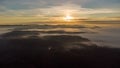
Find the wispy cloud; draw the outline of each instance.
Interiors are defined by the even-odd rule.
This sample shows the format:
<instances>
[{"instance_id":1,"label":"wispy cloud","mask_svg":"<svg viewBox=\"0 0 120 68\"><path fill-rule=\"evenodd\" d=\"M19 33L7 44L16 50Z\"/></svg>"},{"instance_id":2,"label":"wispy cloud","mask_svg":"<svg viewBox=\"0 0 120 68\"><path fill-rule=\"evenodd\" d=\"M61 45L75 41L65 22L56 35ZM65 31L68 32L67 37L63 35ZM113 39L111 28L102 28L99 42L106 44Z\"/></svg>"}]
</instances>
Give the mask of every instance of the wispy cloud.
<instances>
[{"instance_id":1,"label":"wispy cloud","mask_svg":"<svg viewBox=\"0 0 120 68\"><path fill-rule=\"evenodd\" d=\"M50 6L46 8L42 8L28 9L15 10L4 8L6 7L0 7L1 13L0 11L0 15L8 16L6 15L11 16L46 16L50 17L55 16L62 16L68 13L72 15L78 16L82 15L86 15L86 16L90 14L101 14L105 13L103 14L112 13L119 13L119 11L117 10L109 9L105 8L107 9L103 8L105 9L98 9L100 8L96 9L84 8L82 6L74 4L63 4L65 5L54 6Z\"/></svg>"}]
</instances>

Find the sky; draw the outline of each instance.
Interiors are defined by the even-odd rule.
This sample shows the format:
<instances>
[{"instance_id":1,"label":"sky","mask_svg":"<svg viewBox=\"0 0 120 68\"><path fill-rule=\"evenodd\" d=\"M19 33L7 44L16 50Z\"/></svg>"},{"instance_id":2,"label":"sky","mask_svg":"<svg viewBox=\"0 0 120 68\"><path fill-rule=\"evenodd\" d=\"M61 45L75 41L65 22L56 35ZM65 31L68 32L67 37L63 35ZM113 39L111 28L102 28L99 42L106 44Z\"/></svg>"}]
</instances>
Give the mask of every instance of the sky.
<instances>
[{"instance_id":1,"label":"sky","mask_svg":"<svg viewBox=\"0 0 120 68\"><path fill-rule=\"evenodd\" d=\"M53 21L61 21L62 19L62 17L64 17L69 14L70 15L76 19L74 20L101 20L120 20L120 0L0 0L0 24L3 23L12 23L29 22L40 22Z\"/></svg>"}]
</instances>

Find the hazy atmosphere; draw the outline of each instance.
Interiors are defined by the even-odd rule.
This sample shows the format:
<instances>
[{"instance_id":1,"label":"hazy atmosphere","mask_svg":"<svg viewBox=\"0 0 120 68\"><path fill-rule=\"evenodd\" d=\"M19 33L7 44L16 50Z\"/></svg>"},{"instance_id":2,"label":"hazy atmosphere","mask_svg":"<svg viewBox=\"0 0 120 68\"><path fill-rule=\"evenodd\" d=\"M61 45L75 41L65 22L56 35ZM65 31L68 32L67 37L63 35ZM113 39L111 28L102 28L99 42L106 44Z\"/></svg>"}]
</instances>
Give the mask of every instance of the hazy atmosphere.
<instances>
[{"instance_id":1,"label":"hazy atmosphere","mask_svg":"<svg viewBox=\"0 0 120 68\"><path fill-rule=\"evenodd\" d=\"M120 68L120 0L0 0L0 68Z\"/></svg>"}]
</instances>

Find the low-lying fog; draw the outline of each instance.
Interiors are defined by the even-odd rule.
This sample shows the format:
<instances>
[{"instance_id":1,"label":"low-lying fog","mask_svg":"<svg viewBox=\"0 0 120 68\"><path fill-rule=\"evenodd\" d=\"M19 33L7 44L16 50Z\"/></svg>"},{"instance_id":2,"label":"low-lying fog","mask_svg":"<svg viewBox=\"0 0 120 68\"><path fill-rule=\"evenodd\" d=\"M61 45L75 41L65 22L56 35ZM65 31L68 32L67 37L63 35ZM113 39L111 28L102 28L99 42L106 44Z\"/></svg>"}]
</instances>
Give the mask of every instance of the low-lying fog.
<instances>
[{"instance_id":1,"label":"low-lying fog","mask_svg":"<svg viewBox=\"0 0 120 68\"><path fill-rule=\"evenodd\" d=\"M66 25L62 25L44 24L40 24L38 25L1 25L0 28L0 68L120 68L120 42L120 24L84 24Z\"/></svg>"}]
</instances>

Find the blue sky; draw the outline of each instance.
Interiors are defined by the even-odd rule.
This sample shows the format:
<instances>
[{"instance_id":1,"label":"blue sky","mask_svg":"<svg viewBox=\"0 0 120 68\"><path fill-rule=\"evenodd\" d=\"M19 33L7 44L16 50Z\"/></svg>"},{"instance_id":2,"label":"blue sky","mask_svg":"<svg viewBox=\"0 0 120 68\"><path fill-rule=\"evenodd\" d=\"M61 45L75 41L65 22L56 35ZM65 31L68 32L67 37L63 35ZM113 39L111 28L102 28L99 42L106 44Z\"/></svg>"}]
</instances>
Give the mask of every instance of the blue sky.
<instances>
[{"instance_id":1,"label":"blue sky","mask_svg":"<svg viewBox=\"0 0 120 68\"><path fill-rule=\"evenodd\" d=\"M0 5L4 6L11 9L25 9L29 8L33 7L31 8L45 7L54 6L66 3L71 3L76 4L81 6L81 5L85 8L115 8L119 9L120 4L120 0L0 0Z\"/></svg>"}]
</instances>

